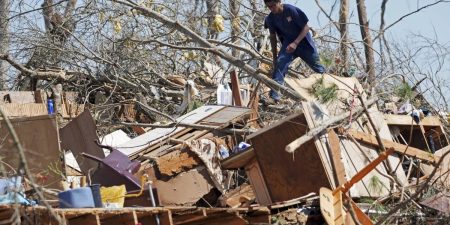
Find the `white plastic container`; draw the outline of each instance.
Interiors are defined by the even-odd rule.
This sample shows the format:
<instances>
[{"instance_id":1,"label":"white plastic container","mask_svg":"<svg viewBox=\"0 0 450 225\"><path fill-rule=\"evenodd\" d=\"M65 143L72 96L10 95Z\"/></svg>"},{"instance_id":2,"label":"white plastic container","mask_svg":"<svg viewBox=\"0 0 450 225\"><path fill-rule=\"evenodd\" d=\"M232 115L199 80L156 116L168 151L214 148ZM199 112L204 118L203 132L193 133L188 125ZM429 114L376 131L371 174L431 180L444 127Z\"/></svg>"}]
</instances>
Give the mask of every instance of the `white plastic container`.
<instances>
[{"instance_id":1,"label":"white plastic container","mask_svg":"<svg viewBox=\"0 0 450 225\"><path fill-rule=\"evenodd\" d=\"M227 85L229 84L222 85L224 84L219 84L216 93L217 91L217 104L220 105L232 105L232 93L231 88Z\"/></svg>"}]
</instances>

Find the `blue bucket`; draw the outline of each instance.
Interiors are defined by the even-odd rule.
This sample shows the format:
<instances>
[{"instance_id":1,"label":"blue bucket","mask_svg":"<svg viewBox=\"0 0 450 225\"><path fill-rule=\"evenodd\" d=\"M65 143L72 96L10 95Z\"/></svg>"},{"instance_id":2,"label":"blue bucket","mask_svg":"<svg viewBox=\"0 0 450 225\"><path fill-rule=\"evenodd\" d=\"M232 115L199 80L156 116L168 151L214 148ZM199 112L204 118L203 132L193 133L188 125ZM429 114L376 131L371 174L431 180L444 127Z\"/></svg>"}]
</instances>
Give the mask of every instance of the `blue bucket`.
<instances>
[{"instance_id":1,"label":"blue bucket","mask_svg":"<svg viewBox=\"0 0 450 225\"><path fill-rule=\"evenodd\" d=\"M92 192L94 203L96 208L101 208L103 207L101 197L100 188L100 184L92 184L90 187Z\"/></svg>"},{"instance_id":2,"label":"blue bucket","mask_svg":"<svg viewBox=\"0 0 450 225\"><path fill-rule=\"evenodd\" d=\"M59 207L62 208L94 208L95 206L91 188L89 187L81 187L83 188L79 188L61 192L58 194L59 202Z\"/></svg>"}]
</instances>

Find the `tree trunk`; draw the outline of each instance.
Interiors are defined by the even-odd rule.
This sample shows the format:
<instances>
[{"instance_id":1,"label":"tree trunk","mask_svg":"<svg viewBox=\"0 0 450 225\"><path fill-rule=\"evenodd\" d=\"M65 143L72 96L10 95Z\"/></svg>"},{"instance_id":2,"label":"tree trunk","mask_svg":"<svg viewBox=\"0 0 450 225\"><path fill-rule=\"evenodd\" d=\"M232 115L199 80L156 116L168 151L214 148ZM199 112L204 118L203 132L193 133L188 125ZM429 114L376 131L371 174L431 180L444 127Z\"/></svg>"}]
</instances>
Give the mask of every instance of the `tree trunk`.
<instances>
[{"instance_id":1,"label":"tree trunk","mask_svg":"<svg viewBox=\"0 0 450 225\"><path fill-rule=\"evenodd\" d=\"M264 10L260 7L258 7L258 0L250 0L251 9L252 11L255 15L253 20L253 24L252 28L251 33L256 44L257 44L256 49L258 50L263 47L262 44L264 37L263 33L264 29L263 23L265 18L265 15L261 12Z\"/></svg>"},{"instance_id":2,"label":"tree trunk","mask_svg":"<svg viewBox=\"0 0 450 225\"><path fill-rule=\"evenodd\" d=\"M63 12L58 12L53 0L44 0L42 6L42 10L46 32L48 36L48 41L51 45L55 45L58 49L66 44L67 40L75 29L75 23L73 20L73 14L77 1L78 0L68 0ZM30 59L25 66L32 69L43 68L50 68L59 67L61 54L60 50L55 50L45 47L46 48L37 47L34 51ZM30 90L35 91L38 87L38 78L31 78L27 77L27 74L22 74L18 77L25 77L19 85L19 90Z\"/></svg>"},{"instance_id":3,"label":"tree trunk","mask_svg":"<svg viewBox=\"0 0 450 225\"><path fill-rule=\"evenodd\" d=\"M219 1L217 0L206 0L207 12L206 14L208 19L208 38L216 39L218 35L218 32L217 32L212 28L212 24L214 20L215 15L219 14Z\"/></svg>"},{"instance_id":4,"label":"tree trunk","mask_svg":"<svg viewBox=\"0 0 450 225\"><path fill-rule=\"evenodd\" d=\"M9 14L8 12L9 0L0 0L0 55L5 54L7 54L9 41L8 40L8 21L7 19ZM7 64L4 60L0 60L0 90L6 89L7 75Z\"/></svg>"},{"instance_id":5,"label":"tree trunk","mask_svg":"<svg viewBox=\"0 0 450 225\"><path fill-rule=\"evenodd\" d=\"M229 0L230 15L231 29L231 39L233 44L239 45L239 40L241 40L237 37L240 35L240 19L239 14L240 4L240 0ZM232 51L232 55L235 57L239 58L239 51L233 47Z\"/></svg>"},{"instance_id":6,"label":"tree trunk","mask_svg":"<svg viewBox=\"0 0 450 225\"><path fill-rule=\"evenodd\" d=\"M360 25L361 35L364 43L364 47L366 60L366 71L368 75L368 77L367 81L370 86L374 86L375 76L375 66L374 59L373 46L371 36L369 30L369 24L367 20L367 15L366 11L365 0L356 0L357 4L358 16Z\"/></svg>"},{"instance_id":7,"label":"tree trunk","mask_svg":"<svg viewBox=\"0 0 450 225\"><path fill-rule=\"evenodd\" d=\"M340 71L341 69L340 73L348 71L348 50L347 46L348 42L348 15L349 5L348 0L341 0L339 21L341 38L340 43L340 55L342 66L341 64Z\"/></svg>"},{"instance_id":8,"label":"tree trunk","mask_svg":"<svg viewBox=\"0 0 450 225\"><path fill-rule=\"evenodd\" d=\"M206 48L211 52L223 59L227 61L232 65L237 67L248 73L249 75L262 82L271 88L279 91L292 99L301 101L306 99L305 96L283 85L281 85L266 75L263 75L261 70L258 70L252 67L242 60L234 57L226 51L214 45L206 39L194 32L186 26L159 13L153 10L143 7L131 4L129 2L122 0L114 0L114 1L126 6L133 7L137 10L141 12L145 17L152 18L159 21L166 26L173 29L177 30L187 36L188 36L201 47Z\"/></svg>"}]
</instances>

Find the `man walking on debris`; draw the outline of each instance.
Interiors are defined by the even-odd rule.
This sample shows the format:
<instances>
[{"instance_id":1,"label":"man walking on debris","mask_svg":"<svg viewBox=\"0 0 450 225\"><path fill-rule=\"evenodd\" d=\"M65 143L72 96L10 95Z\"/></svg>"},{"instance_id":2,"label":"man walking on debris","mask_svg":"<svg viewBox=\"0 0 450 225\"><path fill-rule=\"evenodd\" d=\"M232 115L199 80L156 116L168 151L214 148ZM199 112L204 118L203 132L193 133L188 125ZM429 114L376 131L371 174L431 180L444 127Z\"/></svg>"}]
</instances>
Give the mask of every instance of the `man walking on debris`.
<instances>
[{"instance_id":1,"label":"man walking on debris","mask_svg":"<svg viewBox=\"0 0 450 225\"><path fill-rule=\"evenodd\" d=\"M319 55L311 35L309 32L308 19L304 12L298 8L289 4L282 4L280 0L264 0L266 6L270 9L271 13L265 18L264 25L270 32L270 38L273 56L273 72L272 79L280 84L284 85L284 78L288 70L288 66L295 58L299 57L313 70L317 73L324 73L325 69L320 63ZM269 96L277 103L281 98L277 91L272 89ZM282 45L278 57L277 56L277 35Z\"/></svg>"}]
</instances>

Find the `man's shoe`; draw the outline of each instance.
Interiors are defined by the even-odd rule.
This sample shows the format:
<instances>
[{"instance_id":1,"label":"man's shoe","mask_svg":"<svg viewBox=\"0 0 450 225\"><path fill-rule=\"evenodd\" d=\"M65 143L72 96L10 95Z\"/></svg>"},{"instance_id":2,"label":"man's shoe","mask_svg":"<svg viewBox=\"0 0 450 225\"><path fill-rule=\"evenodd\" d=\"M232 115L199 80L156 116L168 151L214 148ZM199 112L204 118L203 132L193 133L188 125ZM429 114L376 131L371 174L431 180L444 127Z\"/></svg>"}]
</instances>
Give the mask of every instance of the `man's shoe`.
<instances>
[{"instance_id":1,"label":"man's shoe","mask_svg":"<svg viewBox=\"0 0 450 225\"><path fill-rule=\"evenodd\" d=\"M262 101L264 105L268 106L269 105L275 105L279 104L280 100L279 99L267 98L262 98L261 101Z\"/></svg>"}]
</instances>

